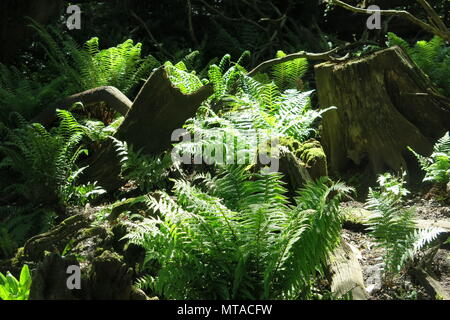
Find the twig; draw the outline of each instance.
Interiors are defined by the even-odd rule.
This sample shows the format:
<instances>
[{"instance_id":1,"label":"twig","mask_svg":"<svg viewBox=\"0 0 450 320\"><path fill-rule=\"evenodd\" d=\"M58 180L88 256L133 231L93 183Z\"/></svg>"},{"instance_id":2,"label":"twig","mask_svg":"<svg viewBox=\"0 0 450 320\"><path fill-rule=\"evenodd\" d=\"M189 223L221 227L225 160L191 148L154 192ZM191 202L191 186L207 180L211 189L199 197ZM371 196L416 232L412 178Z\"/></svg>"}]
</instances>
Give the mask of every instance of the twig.
<instances>
[{"instance_id":1,"label":"twig","mask_svg":"<svg viewBox=\"0 0 450 320\"><path fill-rule=\"evenodd\" d=\"M190 34L195 46L198 48L199 47L197 38L196 38L193 26L192 17L192 5L191 0L187 0L188 18L189 28Z\"/></svg>"},{"instance_id":2,"label":"twig","mask_svg":"<svg viewBox=\"0 0 450 320\"><path fill-rule=\"evenodd\" d=\"M445 33L449 31L448 30L445 24L436 12L429 4L427 1L423 0L418 0L418 1L422 6L425 10L430 18L430 21L434 23L438 29Z\"/></svg>"},{"instance_id":3,"label":"twig","mask_svg":"<svg viewBox=\"0 0 450 320\"><path fill-rule=\"evenodd\" d=\"M439 28L432 25L426 23L416 17L407 11L401 10L377 10L381 15L392 16L398 16L403 18L419 26L426 31L436 35L446 40L446 41L450 42L450 33ZM373 10L369 10L352 6L346 3L339 0L327 0L327 2L338 5L343 8L353 12L367 14L373 14ZM421 4L426 2L423 0L418 0Z\"/></svg>"},{"instance_id":4,"label":"twig","mask_svg":"<svg viewBox=\"0 0 450 320\"><path fill-rule=\"evenodd\" d=\"M130 10L131 14L135 19L139 21L146 31L150 38L153 43L153 45L165 55L165 56L174 58L173 57L173 55L169 52L163 48L162 44L157 41L148 27L144 20L137 15L133 10Z\"/></svg>"}]
</instances>

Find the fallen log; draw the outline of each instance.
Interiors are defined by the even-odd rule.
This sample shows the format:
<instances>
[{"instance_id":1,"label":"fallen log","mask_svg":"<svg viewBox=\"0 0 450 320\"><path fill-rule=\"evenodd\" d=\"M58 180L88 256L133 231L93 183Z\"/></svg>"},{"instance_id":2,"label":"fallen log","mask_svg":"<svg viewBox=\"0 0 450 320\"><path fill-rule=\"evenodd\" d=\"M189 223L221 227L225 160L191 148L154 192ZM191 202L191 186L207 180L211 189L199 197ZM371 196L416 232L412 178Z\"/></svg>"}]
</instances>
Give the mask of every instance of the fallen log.
<instances>
[{"instance_id":1,"label":"fallen log","mask_svg":"<svg viewBox=\"0 0 450 320\"><path fill-rule=\"evenodd\" d=\"M132 103L121 91L114 87L110 86L105 86L97 88L91 89L68 97L52 105L45 109L37 116L30 121L33 123L37 122L47 126L56 120L56 109L69 109L74 103L80 102L84 105L94 104L102 102L106 103L108 107L122 115L125 116L131 108Z\"/></svg>"},{"instance_id":2,"label":"fallen log","mask_svg":"<svg viewBox=\"0 0 450 320\"><path fill-rule=\"evenodd\" d=\"M434 278L428 273L422 269L412 269L411 274L416 280L419 284L423 286L426 290L432 297L438 300L450 300L450 295L441 284L439 281Z\"/></svg>"},{"instance_id":3,"label":"fallen log","mask_svg":"<svg viewBox=\"0 0 450 320\"><path fill-rule=\"evenodd\" d=\"M362 270L361 266L355 254L350 246L342 239L340 246L335 249L330 259L330 270L332 275L331 290L337 297L341 297L351 293L351 300L367 300L368 296L365 289Z\"/></svg>"}]
</instances>

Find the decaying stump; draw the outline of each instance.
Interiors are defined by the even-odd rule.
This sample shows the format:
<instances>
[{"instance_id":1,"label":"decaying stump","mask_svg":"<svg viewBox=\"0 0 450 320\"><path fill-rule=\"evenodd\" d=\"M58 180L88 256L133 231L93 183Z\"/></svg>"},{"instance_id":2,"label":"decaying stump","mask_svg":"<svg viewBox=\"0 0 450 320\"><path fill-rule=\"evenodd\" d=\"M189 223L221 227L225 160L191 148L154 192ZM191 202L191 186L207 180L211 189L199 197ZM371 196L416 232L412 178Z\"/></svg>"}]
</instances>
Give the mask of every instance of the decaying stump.
<instances>
[{"instance_id":1,"label":"decaying stump","mask_svg":"<svg viewBox=\"0 0 450 320\"><path fill-rule=\"evenodd\" d=\"M302 144L285 146L280 146L280 172L283 173L285 179L287 180L288 190L294 191L304 186L307 182L316 180L321 177L328 176L326 156L322 147L318 141L311 139Z\"/></svg>"},{"instance_id":2,"label":"decaying stump","mask_svg":"<svg viewBox=\"0 0 450 320\"><path fill-rule=\"evenodd\" d=\"M206 85L190 95L184 94L172 84L163 66L154 71L142 88L114 137L121 141L125 141L136 150L142 149L144 153L156 155L170 148L172 143L171 138L173 131L182 127L186 120L194 116L198 108L213 92L212 86ZM120 186L119 176L120 168L117 153L111 140L103 150L96 155L86 173L86 179L93 181L98 181L99 185L108 190L114 189Z\"/></svg>"},{"instance_id":3,"label":"decaying stump","mask_svg":"<svg viewBox=\"0 0 450 320\"><path fill-rule=\"evenodd\" d=\"M315 67L315 73L320 107L325 108L336 105L337 109L324 113L323 122L322 143L326 151L330 172L341 172L352 166L366 167L372 175L383 172L389 169L396 171L407 170L417 165L416 160L407 149L408 145L421 154L429 154L432 150L433 143L446 132L450 126L450 116L449 99L441 96L435 91L426 75L415 65L401 48L395 47L376 52L366 57L343 62L325 62Z\"/></svg>"}]
</instances>

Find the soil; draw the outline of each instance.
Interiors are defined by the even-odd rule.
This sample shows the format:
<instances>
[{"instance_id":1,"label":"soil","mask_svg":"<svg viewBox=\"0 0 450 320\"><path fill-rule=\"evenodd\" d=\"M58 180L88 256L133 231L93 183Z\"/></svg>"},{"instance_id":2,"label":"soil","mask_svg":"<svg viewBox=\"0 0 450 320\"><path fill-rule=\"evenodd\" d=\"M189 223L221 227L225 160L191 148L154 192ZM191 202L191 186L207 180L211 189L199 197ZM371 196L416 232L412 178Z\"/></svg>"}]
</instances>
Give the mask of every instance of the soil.
<instances>
[{"instance_id":1,"label":"soil","mask_svg":"<svg viewBox=\"0 0 450 320\"><path fill-rule=\"evenodd\" d=\"M407 272L388 285L382 283L381 277L383 265L382 259L383 253L383 249L377 248L367 233L363 233L364 229L351 231L349 230L344 230L344 237L348 243L358 249L360 253L359 259L362 268L365 285L371 300L408 300L410 299L425 300L436 299L429 295L423 287L415 283ZM450 206L448 201L442 201L443 197L436 197L436 194L442 194L439 189L433 188L429 191L413 194L411 194L405 202L405 207L414 207L416 210L416 215L417 219L450 221ZM428 271L444 288L450 295L450 252L442 248L438 250ZM364 208L364 203L352 200L341 204L342 208Z\"/></svg>"},{"instance_id":2,"label":"soil","mask_svg":"<svg viewBox=\"0 0 450 320\"><path fill-rule=\"evenodd\" d=\"M438 201L434 199L424 199L417 196L409 200L405 203L408 207L415 206L417 215L419 219L433 220L445 220L450 221L450 206Z\"/></svg>"},{"instance_id":3,"label":"soil","mask_svg":"<svg viewBox=\"0 0 450 320\"><path fill-rule=\"evenodd\" d=\"M429 300L434 299L419 285L414 283L408 274L403 274L398 278L388 285L382 283L382 275L383 261L382 263L383 250L376 247L367 234L345 230L343 230L343 236L346 241L360 252L359 256L357 255L363 271L363 276L366 289L369 295L369 300ZM435 260L436 267L442 270L447 280L450 275L449 270L444 267L441 260Z\"/></svg>"}]
</instances>

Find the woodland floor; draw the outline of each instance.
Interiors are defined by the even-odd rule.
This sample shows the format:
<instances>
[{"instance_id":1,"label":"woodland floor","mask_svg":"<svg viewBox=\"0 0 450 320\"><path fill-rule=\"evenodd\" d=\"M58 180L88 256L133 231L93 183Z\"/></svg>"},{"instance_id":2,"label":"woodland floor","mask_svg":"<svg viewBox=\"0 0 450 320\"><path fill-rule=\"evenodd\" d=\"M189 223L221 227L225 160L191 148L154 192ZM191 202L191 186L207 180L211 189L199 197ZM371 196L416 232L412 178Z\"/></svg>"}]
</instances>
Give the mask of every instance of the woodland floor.
<instances>
[{"instance_id":1,"label":"woodland floor","mask_svg":"<svg viewBox=\"0 0 450 320\"><path fill-rule=\"evenodd\" d=\"M435 299L419 284L407 273L403 274L389 286L381 286L381 272L383 265L382 260L383 248L376 248L375 244L367 234L362 230L348 230L353 228L343 229L343 237L352 248L361 265L363 273L364 281L370 300L431 300ZM450 221L450 206L446 205L430 197L430 192L423 194L412 194L406 202L406 206L416 208L417 219L422 219L435 221L437 220ZM446 292L450 295L450 253L447 246L446 248L441 247L434 258L431 266L429 272L443 287ZM350 201L341 204L346 208L364 208L364 203L356 201Z\"/></svg>"}]
</instances>

